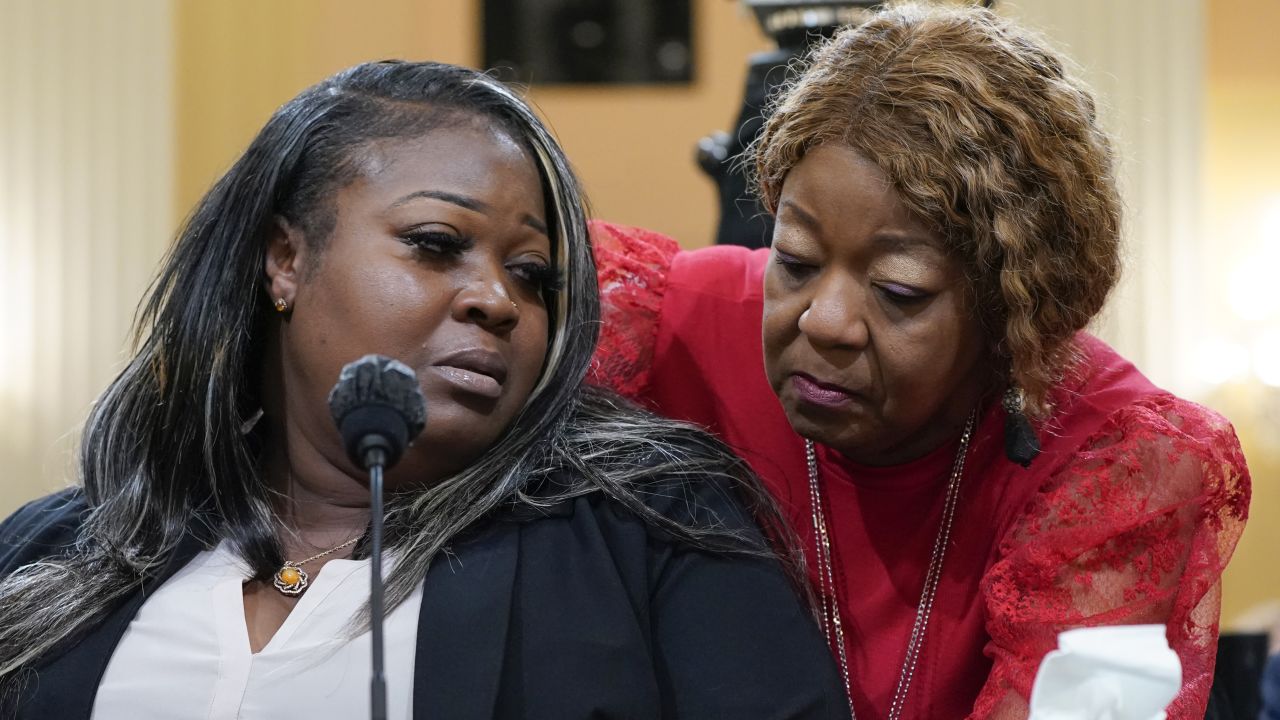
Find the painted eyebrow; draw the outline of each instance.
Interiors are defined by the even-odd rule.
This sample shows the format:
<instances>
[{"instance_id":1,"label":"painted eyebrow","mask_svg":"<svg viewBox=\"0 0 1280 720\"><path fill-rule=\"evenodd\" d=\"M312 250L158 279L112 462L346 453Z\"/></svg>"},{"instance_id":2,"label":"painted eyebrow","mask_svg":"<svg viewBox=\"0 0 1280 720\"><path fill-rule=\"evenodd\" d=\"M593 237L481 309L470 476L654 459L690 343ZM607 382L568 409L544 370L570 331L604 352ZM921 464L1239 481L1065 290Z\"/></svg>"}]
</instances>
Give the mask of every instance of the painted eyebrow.
<instances>
[{"instance_id":1,"label":"painted eyebrow","mask_svg":"<svg viewBox=\"0 0 1280 720\"><path fill-rule=\"evenodd\" d=\"M450 203L468 210L480 213L488 214L491 209L486 203L471 197L445 191L435 190L424 190L411 193L400 198L392 203L390 207L398 207L420 198L434 199ZM549 237L549 230L543 222L529 214L525 214L522 218L522 223Z\"/></svg>"},{"instance_id":2,"label":"painted eyebrow","mask_svg":"<svg viewBox=\"0 0 1280 720\"><path fill-rule=\"evenodd\" d=\"M822 229L821 224L815 216L801 207L797 204L789 199L785 199L779 204L778 214L781 215L784 210L788 210L790 214L794 214L801 223L807 226L811 229L821 233Z\"/></svg>"},{"instance_id":3,"label":"painted eyebrow","mask_svg":"<svg viewBox=\"0 0 1280 720\"><path fill-rule=\"evenodd\" d=\"M897 254L918 254L921 250L946 255L946 248L935 239L929 236L914 232L900 232L887 231L877 233L871 240L882 252Z\"/></svg>"},{"instance_id":4,"label":"painted eyebrow","mask_svg":"<svg viewBox=\"0 0 1280 720\"><path fill-rule=\"evenodd\" d=\"M882 253L913 254L923 250L946 254L946 248L935 238L918 232L887 230L876 233L871 240ZM814 215L790 200L785 200L780 203L778 214L780 215L784 209L795 216L800 222L818 233L822 233L822 225Z\"/></svg>"}]
</instances>

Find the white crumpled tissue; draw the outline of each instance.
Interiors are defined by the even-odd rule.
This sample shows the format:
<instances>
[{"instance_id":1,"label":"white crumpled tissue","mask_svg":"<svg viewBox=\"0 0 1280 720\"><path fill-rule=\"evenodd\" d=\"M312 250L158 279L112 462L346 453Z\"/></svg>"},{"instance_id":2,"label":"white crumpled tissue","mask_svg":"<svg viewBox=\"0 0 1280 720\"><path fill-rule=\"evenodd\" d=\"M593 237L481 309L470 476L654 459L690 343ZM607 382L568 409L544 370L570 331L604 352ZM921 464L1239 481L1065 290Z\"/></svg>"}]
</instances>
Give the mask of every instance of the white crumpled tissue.
<instances>
[{"instance_id":1,"label":"white crumpled tissue","mask_svg":"<svg viewBox=\"0 0 1280 720\"><path fill-rule=\"evenodd\" d=\"M1059 635L1059 649L1049 653L1040 665L1031 694L1029 720L1165 720L1165 708L1175 696L1181 684L1181 666L1178 656L1168 647L1165 625L1131 625L1083 628L1066 631Z\"/></svg>"}]
</instances>

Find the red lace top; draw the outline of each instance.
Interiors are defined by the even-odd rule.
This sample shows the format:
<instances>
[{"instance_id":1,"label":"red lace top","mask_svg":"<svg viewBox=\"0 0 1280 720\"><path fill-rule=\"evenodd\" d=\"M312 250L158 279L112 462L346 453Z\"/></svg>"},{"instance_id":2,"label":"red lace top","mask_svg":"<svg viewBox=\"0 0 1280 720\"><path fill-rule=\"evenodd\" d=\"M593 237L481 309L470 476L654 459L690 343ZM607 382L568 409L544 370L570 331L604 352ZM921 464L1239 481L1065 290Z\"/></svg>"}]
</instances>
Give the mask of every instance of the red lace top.
<instances>
[{"instance_id":1,"label":"red lace top","mask_svg":"<svg viewBox=\"0 0 1280 720\"><path fill-rule=\"evenodd\" d=\"M1083 360L1053 394L1054 416L1039 430L1043 453L1025 470L1003 456L1003 413L994 405L983 413L971 447L945 565L903 717L1025 718L1031 685L1039 663L1065 628L1099 624L1168 623L1168 639L1183 663L1183 688L1168 712L1172 720L1203 718L1212 677L1220 602L1219 579L1248 516L1249 476L1233 429L1221 416L1160 390L1097 338L1082 333L1077 340ZM592 225L605 318L593 379L670 416L706 425L737 450L765 480L812 557L814 543L803 442L791 429L765 378L761 347L762 278L769 251L722 246L684 253L669 239L646 231L598 223ZM818 449L854 703L859 719L884 718L888 713L942 513L945 486L956 443L900 467L860 467L825 447Z\"/></svg>"}]
</instances>

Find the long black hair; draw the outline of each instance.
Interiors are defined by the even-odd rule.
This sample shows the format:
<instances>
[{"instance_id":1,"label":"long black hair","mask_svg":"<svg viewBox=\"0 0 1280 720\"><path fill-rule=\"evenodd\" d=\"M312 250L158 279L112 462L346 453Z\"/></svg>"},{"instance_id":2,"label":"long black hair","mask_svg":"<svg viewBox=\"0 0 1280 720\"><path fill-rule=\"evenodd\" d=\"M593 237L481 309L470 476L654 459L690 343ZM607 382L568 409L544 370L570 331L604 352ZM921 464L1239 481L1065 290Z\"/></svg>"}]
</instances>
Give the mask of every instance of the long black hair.
<instances>
[{"instance_id":1,"label":"long black hair","mask_svg":"<svg viewBox=\"0 0 1280 720\"><path fill-rule=\"evenodd\" d=\"M80 457L80 481L90 510L73 553L19 569L0 583L0 690L12 690L24 670L64 640L93 623L167 560L184 534L195 533L210 544L226 540L259 578L266 578L284 562L275 512L260 464L265 439L244 427L261 405L258 383L273 314L263 287L265 240L278 215L304 228L308 242L322 243L334 224L333 195L362 172L361 153L380 140L420 136L441 124L475 117L497 125L525 144L543 181L555 265L565 282L547 298L552 330L542 376L525 407L498 441L475 464L440 483L389 497L386 517L389 550L400 559L388 582L388 607L394 607L412 592L439 551L475 521L516 503L544 503L601 490L658 528L699 547L762 554L770 549L726 524L678 522L652 510L643 497L653 478L719 480L743 492L755 513L777 532L783 526L757 479L719 443L698 429L648 415L583 383L598 334L600 307L580 188L560 148L530 108L507 87L482 73L445 64L392 62L363 63L305 91L276 112L244 153L199 203L178 237L136 319L135 357L96 403L86 423ZM552 476L560 477L553 497L534 491Z\"/></svg>"}]
</instances>

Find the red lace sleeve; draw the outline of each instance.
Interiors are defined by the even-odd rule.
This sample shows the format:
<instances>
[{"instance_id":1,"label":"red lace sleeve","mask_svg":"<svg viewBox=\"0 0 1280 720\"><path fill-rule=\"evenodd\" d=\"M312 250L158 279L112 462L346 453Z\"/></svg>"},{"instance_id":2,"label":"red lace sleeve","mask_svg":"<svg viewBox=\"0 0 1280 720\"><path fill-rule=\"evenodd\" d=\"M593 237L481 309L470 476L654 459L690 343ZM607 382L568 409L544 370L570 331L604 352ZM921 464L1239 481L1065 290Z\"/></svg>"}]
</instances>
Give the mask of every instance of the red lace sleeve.
<instances>
[{"instance_id":1,"label":"red lace sleeve","mask_svg":"<svg viewBox=\"0 0 1280 720\"><path fill-rule=\"evenodd\" d=\"M1044 655L1055 647L1058 632L1074 627L1114 624L1167 623L1169 644L1181 656L1184 685L1167 713L1171 720L1203 719L1212 678L1220 608L1220 577L1240 535L1247 515L1251 483L1238 441L1228 422L1210 411L1168 395L1158 395L1114 412L1068 467L1050 477L1002 539L996 561L983 581L993 668L971 718L1025 718L1033 678Z\"/></svg>"},{"instance_id":2,"label":"red lace sleeve","mask_svg":"<svg viewBox=\"0 0 1280 720\"><path fill-rule=\"evenodd\" d=\"M679 245L668 237L646 230L593 221L589 227L594 249L600 293L602 326L598 345L588 377L589 381L611 389L634 400L641 399L647 386L658 330L661 307L673 258L679 251Z\"/></svg>"}]
</instances>

